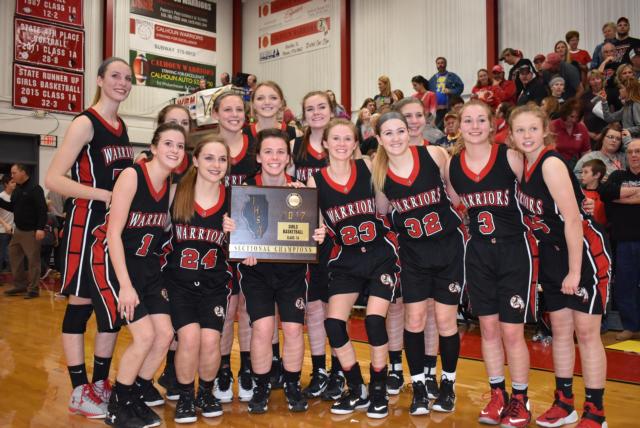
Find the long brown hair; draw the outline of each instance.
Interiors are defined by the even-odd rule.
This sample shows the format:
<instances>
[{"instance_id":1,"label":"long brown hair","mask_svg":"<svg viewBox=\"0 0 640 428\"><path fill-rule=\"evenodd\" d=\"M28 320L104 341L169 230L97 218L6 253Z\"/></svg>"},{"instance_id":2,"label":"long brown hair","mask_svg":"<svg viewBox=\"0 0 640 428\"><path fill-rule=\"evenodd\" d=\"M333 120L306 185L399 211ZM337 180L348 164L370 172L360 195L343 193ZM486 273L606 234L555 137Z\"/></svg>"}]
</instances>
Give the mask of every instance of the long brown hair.
<instances>
[{"instance_id":1,"label":"long brown hair","mask_svg":"<svg viewBox=\"0 0 640 428\"><path fill-rule=\"evenodd\" d=\"M371 180L375 190L381 192L384 190L384 185L388 169L389 158L382 144L380 144L373 160L372 169L372 176ZM408 124L406 118L398 111L391 111L382 115L376 123L375 130L376 135L380 138L381 127L385 122L394 119L401 120L408 129ZM417 101L422 105L422 104L418 99Z\"/></svg>"},{"instance_id":2,"label":"long brown hair","mask_svg":"<svg viewBox=\"0 0 640 428\"><path fill-rule=\"evenodd\" d=\"M117 62L121 62L128 66L130 65L124 60L118 57L109 57L102 62L99 67L96 75L104 79L106 74L107 69L112 63ZM93 100L91 104L92 106L98 103L101 97L101 87L97 85L97 88Z\"/></svg>"},{"instance_id":3,"label":"long brown hair","mask_svg":"<svg viewBox=\"0 0 640 428\"><path fill-rule=\"evenodd\" d=\"M176 109L181 110L186 114L189 119L189 131L191 132L193 129L193 121L190 114L189 110L183 105L175 104L169 104L160 110L160 112L158 113L156 121L158 125L162 124L166 122L166 115L171 111Z\"/></svg>"},{"instance_id":4,"label":"long brown hair","mask_svg":"<svg viewBox=\"0 0 640 428\"><path fill-rule=\"evenodd\" d=\"M298 161L307 159L307 153L310 142L311 129L308 123L304 130L302 138L302 144L299 151L296 153L294 153L295 160ZM308 99L314 96L318 96L323 97L327 100L332 117L335 107L335 103L326 91L316 91L318 90L309 92L303 97L302 104L303 119L304 118L305 110L305 104Z\"/></svg>"},{"instance_id":5,"label":"long brown hair","mask_svg":"<svg viewBox=\"0 0 640 428\"><path fill-rule=\"evenodd\" d=\"M178 184L173 203L172 214L173 219L177 221L187 222L191 220L195 211L195 186L197 179L197 169L195 165L191 165ZM214 133L209 133L198 142L193 152L193 157L197 159L205 146L214 143L221 144L225 149L227 157L227 169L226 174L230 172L231 162L230 149L225 143L223 139Z\"/></svg>"},{"instance_id":6,"label":"long brown hair","mask_svg":"<svg viewBox=\"0 0 640 428\"><path fill-rule=\"evenodd\" d=\"M380 92L380 95L386 97L392 97L392 92L390 79L389 77L385 75L381 75L378 79L378 81L383 81L381 82L385 83L385 90Z\"/></svg>"},{"instance_id":7,"label":"long brown hair","mask_svg":"<svg viewBox=\"0 0 640 428\"><path fill-rule=\"evenodd\" d=\"M544 146L551 146L555 144L555 139L553 135L550 131L550 121L549 117L545 111L534 103L529 103L515 108L511 113L509 117L508 123L511 133L513 133L513 122L517 116L525 113L529 113L535 116L541 120L545 134L544 139ZM513 143L511 148L517 149Z\"/></svg>"},{"instance_id":8,"label":"long brown hair","mask_svg":"<svg viewBox=\"0 0 640 428\"><path fill-rule=\"evenodd\" d=\"M464 104L459 113L460 120L461 122L464 110L472 106L479 106L484 109L488 116L491 127L491 131L489 136L489 140L493 145L494 141L493 136L494 138L495 133L495 121L493 111L487 104L481 101L477 100L471 100ZM451 150L451 154L454 155L459 154L463 150L465 146L465 142L462 133L460 137L455 143Z\"/></svg>"}]
</instances>

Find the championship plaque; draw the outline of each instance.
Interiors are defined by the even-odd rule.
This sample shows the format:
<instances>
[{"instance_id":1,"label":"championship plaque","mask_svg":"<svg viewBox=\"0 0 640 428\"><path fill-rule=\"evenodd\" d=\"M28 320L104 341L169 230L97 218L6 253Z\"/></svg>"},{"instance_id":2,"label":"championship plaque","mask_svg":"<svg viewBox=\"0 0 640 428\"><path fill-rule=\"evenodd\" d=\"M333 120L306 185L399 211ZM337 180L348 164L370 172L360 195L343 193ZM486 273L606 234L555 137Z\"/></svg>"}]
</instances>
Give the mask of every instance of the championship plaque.
<instances>
[{"instance_id":1,"label":"championship plaque","mask_svg":"<svg viewBox=\"0 0 640 428\"><path fill-rule=\"evenodd\" d=\"M317 263L318 259L317 243L312 238L314 231L318 226L318 215L317 188L306 188L255 186L231 186L230 215L236 222L236 230L229 235L229 261L241 261L253 255L259 261L295 263Z\"/></svg>"}]
</instances>

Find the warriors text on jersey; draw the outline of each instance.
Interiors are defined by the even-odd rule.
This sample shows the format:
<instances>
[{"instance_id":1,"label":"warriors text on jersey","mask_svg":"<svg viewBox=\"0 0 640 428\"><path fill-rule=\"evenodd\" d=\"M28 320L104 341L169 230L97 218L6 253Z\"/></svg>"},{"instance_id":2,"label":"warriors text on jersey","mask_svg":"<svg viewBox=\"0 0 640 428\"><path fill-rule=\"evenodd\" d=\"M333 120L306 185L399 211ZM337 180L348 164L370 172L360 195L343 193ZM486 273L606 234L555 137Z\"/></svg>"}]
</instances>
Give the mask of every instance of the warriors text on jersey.
<instances>
[{"instance_id":1,"label":"warriors text on jersey","mask_svg":"<svg viewBox=\"0 0 640 428\"><path fill-rule=\"evenodd\" d=\"M507 146L500 144L494 144L491 148L491 155L486 165L478 175L469 169L465 161L465 150L451 159L449 172L451 183L462 202L468 210L470 222L469 227L470 234L474 236L492 238L503 238L521 235L526 230L522 214L516 200L517 181L507 159Z\"/></svg>"},{"instance_id":2,"label":"warriors text on jersey","mask_svg":"<svg viewBox=\"0 0 640 428\"><path fill-rule=\"evenodd\" d=\"M93 129L93 139L82 148L71 169L72 179L87 186L108 190L112 190L116 179L120 172L133 164L134 151L129 141L126 127L123 121L118 117L119 126L115 129L99 115L92 107L79 115L87 117L91 121ZM85 200L75 199L73 203L87 205L91 208L105 210L104 202L95 200Z\"/></svg>"},{"instance_id":3,"label":"warriors text on jersey","mask_svg":"<svg viewBox=\"0 0 640 428\"><path fill-rule=\"evenodd\" d=\"M295 139L293 150L293 155L295 167L295 178L299 181L306 183L309 177L311 176L327 165L327 156L326 152L317 152L310 143L307 146L306 153L301 153L303 146L303 137L299 137Z\"/></svg>"},{"instance_id":4,"label":"warriors text on jersey","mask_svg":"<svg viewBox=\"0 0 640 428\"><path fill-rule=\"evenodd\" d=\"M228 210L228 200L225 188L221 184L218 202L213 206L204 210L194 201L195 210L192 218L187 222L172 221L171 237L164 271L177 283L191 283L199 281L204 285L209 280L217 284L222 280L226 282L231 279L231 271L226 259L224 246L226 242L226 237L222 229L223 216Z\"/></svg>"}]
</instances>

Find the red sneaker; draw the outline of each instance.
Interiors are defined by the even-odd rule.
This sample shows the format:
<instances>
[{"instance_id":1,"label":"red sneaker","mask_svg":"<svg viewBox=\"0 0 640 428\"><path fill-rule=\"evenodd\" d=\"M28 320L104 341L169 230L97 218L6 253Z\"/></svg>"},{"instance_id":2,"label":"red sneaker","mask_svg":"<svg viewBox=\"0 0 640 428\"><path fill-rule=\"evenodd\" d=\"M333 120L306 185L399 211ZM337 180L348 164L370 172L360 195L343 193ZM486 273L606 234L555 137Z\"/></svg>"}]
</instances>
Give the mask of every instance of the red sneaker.
<instances>
[{"instance_id":1,"label":"red sneaker","mask_svg":"<svg viewBox=\"0 0 640 428\"><path fill-rule=\"evenodd\" d=\"M577 424L575 428L607 428L608 426L606 420L605 422L604 408L598 409L593 403L589 402L584 402L583 413L579 423Z\"/></svg>"},{"instance_id":2,"label":"red sneaker","mask_svg":"<svg viewBox=\"0 0 640 428\"><path fill-rule=\"evenodd\" d=\"M522 394L512 394L511 398L506 408L505 408L503 416L500 422L500 426L503 428L522 428L527 426L531 420L531 413L528 398Z\"/></svg>"},{"instance_id":3,"label":"red sneaker","mask_svg":"<svg viewBox=\"0 0 640 428\"><path fill-rule=\"evenodd\" d=\"M496 425L500 424L502 414L508 400L508 395L502 388L491 388L491 397L490 401L480 413L478 419L480 423L492 425Z\"/></svg>"},{"instance_id":4,"label":"red sneaker","mask_svg":"<svg viewBox=\"0 0 640 428\"><path fill-rule=\"evenodd\" d=\"M554 394L555 399L551 408L550 408L536 419L536 424L543 427L559 427L568 424L575 423L578 419L578 415L574 407L574 398L568 398L563 395L562 391L556 390Z\"/></svg>"}]
</instances>

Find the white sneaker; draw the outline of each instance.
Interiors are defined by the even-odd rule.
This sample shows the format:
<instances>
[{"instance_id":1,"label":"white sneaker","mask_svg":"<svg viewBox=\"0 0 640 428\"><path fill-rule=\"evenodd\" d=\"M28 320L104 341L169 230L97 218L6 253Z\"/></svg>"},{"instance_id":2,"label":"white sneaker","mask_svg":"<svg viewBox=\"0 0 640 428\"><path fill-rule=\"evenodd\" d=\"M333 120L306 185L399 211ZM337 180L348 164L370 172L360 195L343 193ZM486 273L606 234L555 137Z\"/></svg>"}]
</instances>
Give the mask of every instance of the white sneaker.
<instances>
[{"instance_id":1,"label":"white sneaker","mask_svg":"<svg viewBox=\"0 0 640 428\"><path fill-rule=\"evenodd\" d=\"M230 370L221 370L218 375L215 379L214 384L214 397L218 399L222 403L229 403L233 401L233 392L232 388L233 382L233 377L231 374Z\"/></svg>"},{"instance_id":2,"label":"white sneaker","mask_svg":"<svg viewBox=\"0 0 640 428\"><path fill-rule=\"evenodd\" d=\"M246 371L238 374L238 397L241 402L250 402L253 396L253 391L256 385L250 372Z\"/></svg>"},{"instance_id":3,"label":"white sneaker","mask_svg":"<svg viewBox=\"0 0 640 428\"><path fill-rule=\"evenodd\" d=\"M74 390L73 390L68 407L69 411L75 414L79 414L91 419L104 419L106 416L108 403L103 401L93 389L91 384L78 385Z\"/></svg>"},{"instance_id":4,"label":"white sneaker","mask_svg":"<svg viewBox=\"0 0 640 428\"><path fill-rule=\"evenodd\" d=\"M97 396L105 403L109 403L112 391L112 386L109 380L108 379L104 380L100 380L92 384L92 386Z\"/></svg>"}]
</instances>

